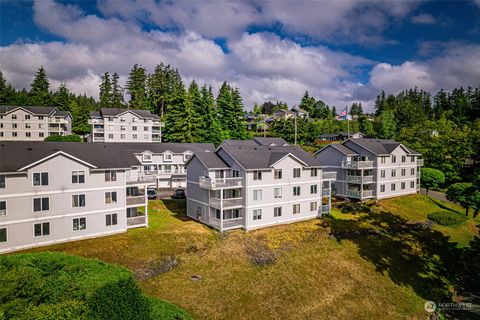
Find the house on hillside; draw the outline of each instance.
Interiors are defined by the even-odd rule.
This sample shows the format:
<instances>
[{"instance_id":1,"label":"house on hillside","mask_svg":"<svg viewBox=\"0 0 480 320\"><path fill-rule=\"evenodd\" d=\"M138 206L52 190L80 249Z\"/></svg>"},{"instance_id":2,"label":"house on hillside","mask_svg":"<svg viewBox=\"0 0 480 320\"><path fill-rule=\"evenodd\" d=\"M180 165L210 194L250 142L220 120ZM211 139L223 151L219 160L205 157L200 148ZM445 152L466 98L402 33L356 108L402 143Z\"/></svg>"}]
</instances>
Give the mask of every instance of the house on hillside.
<instances>
[{"instance_id":1,"label":"house on hillside","mask_svg":"<svg viewBox=\"0 0 480 320\"><path fill-rule=\"evenodd\" d=\"M330 141L331 142L344 141L348 139L354 139L365 138L364 134L360 132L349 132L351 133L345 132L338 132L340 133L328 134L322 134L316 137L316 143L322 143Z\"/></svg>"},{"instance_id":2,"label":"house on hillside","mask_svg":"<svg viewBox=\"0 0 480 320\"><path fill-rule=\"evenodd\" d=\"M90 142L162 142L162 128L164 123L160 122L158 115L152 113L148 110L137 110L110 108L101 108L100 111L91 111L89 122L92 126L92 132L89 139Z\"/></svg>"},{"instance_id":3,"label":"house on hillside","mask_svg":"<svg viewBox=\"0 0 480 320\"><path fill-rule=\"evenodd\" d=\"M393 140L368 139L349 139L341 144L330 144L316 152L315 156L321 161L323 170L336 171L337 180L332 184L336 195L360 200L373 199L380 199L418 193L420 189L420 170L424 160L420 158L421 154Z\"/></svg>"},{"instance_id":4,"label":"house on hillside","mask_svg":"<svg viewBox=\"0 0 480 320\"><path fill-rule=\"evenodd\" d=\"M248 230L320 217L330 212L331 199L330 194L330 187L336 173L324 172L321 168L322 163L299 147L263 145L253 141L247 142L226 141L214 152L196 153L187 163L187 216L222 231L240 228Z\"/></svg>"},{"instance_id":5,"label":"house on hillside","mask_svg":"<svg viewBox=\"0 0 480 320\"><path fill-rule=\"evenodd\" d=\"M50 136L58 135L62 136L71 134L72 124L72 118L69 112L60 110L56 107L34 106L0 106L0 141L41 141Z\"/></svg>"}]
</instances>

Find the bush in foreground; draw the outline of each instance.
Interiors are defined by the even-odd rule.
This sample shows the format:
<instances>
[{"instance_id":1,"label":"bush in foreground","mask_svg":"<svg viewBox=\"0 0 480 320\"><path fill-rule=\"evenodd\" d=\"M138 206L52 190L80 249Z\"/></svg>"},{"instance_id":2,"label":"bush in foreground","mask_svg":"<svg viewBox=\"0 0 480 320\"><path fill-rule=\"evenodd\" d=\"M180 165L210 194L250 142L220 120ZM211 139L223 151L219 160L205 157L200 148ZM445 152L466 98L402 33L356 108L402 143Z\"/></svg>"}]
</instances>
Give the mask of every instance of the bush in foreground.
<instances>
[{"instance_id":1,"label":"bush in foreground","mask_svg":"<svg viewBox=\"0 0 480 320\"><path fill-rule=\"evenodd\" d=\"M76 135L67 135L63 136L57 135L53 135L44 139L44 141L49 142L82 142L82 138L80 136Z\"/></svg>"},{"instance_id":2,"label":"bush in foreground","mask_svg":"<svg viewBox=\"0 0 480 320\"><path fill-rule=\"evenodd\" d=\"M161 310L153 303L154 299L143 296L130 271L123 267L107 264L97 260L86 259L59 253L42 253L13 255L0 257L0 272L2 276L0 280L0 313L7 319L112 319L176 319L161 315Z\"/></svg>"},{"instance_id":3,"label":"bush in foreground","mask_svg":"<svg viewBox=\"0 0 480 320\"><path fill-rule=\"evenodd\" d=\"M440 212L436 212L428 214L428 219L438 224L445 226L449 226L461 224L465 222L466 218L462 215L453 212L445 211L438 211Z\"/></svg>"}]
</instances>

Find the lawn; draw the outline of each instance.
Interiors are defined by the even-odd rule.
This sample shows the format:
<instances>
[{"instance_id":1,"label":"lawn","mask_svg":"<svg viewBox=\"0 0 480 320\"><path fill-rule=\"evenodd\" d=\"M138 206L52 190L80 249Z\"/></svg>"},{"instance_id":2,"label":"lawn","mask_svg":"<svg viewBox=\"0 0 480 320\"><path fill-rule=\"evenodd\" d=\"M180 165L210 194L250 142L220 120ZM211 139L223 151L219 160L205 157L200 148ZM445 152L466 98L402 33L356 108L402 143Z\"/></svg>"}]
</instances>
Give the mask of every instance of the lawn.
<instances>
[{"instance_id":1,"label":"lawn","mask_svg":"<svg viewBox=\"0 0 480 320\"><path fill-rule=\"evenodd\" d=\"M127 266L138 275L138 282L144 293L174 304L186 310L196 319L250 319L254 318L281 319L388 319L425 318L424 301L443 297L450 287L447 270L458 247L456 240L463 246L478 232L475 226L478 221L468 220L462 225L449 227L417 228L414 222L425 222L429 213L441 210L461 210L457 207L432 201L424 196L417 195L381 201L378 205L373 205L371 213L343 213L335 208L330 217L263 229L247 233L239 230L222 234L185 217L183 203L174 201L151 201L149 205L150 228L130 230L125 234L34 249L29 251L61 251ZM192 282L191 275L199 275L201 280Z\"/></svg>"}]
</instances>

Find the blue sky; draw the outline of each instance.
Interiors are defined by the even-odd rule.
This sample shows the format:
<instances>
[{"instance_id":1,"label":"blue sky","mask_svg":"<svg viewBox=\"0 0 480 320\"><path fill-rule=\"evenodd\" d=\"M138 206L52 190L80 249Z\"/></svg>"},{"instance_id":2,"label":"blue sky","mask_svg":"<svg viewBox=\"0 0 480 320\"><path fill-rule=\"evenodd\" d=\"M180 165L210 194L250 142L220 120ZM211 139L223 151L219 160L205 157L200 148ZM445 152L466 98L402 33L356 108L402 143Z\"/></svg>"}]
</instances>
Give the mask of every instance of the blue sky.
<instances>
[{"instance_id":1,"label":"blue sky","mask_svg":"<svg viewBox=\"0 0 480 320\"><path fill-rule=\"evenodd\" d=\"M240 88L247 108L267 100L283 100L291 105L296 104L305 90L338 108L355 101L361 101L369 107L380 89L394 94L403 89L416 86L432 92L442 88L450 89L459 86L480 86L480 0L462 1L355 1L351 0L333 1L171 1L135 0L67 1L41 0L35 2L0 0L1 10L0 57L1 69L12 84L19 88L28 86L35 71L40 65L44 65L54 88L64 81L75 92L98 96L99 76L104 72L118 72L125 82L129 69L136 63L142 64L150 71L160 62L169 63L179 68L186 81L194 80L213 84L217 88L225 79Z\"/></svg>"}]
</instances>

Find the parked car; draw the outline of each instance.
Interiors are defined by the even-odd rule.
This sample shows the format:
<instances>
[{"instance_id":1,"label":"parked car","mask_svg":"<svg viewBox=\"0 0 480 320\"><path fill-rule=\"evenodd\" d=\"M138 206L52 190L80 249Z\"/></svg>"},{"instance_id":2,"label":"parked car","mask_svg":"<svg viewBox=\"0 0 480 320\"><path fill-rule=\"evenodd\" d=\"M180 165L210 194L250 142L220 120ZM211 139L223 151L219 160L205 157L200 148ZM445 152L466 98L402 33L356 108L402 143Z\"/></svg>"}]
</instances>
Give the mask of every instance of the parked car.
<instances>
[{"instance_id":1,"label":"parked car","mask_svg":"<svg viewBox=\"0 0 480 320\"><path fill-rule=\"evenodd\" d=\"M155 200L157 198L157 194L155 189L148 189L147 191L147 195L149 200Z\"/></svg>"},{"instance_id":2,"label":"parked car","mask_svg":"<svg viewBox=\"0 0 480 320\"><path fill-rule=\"evenodd\" d=\"M173 199L185 199L186 197L185 190L183 189L176 189L174 193L171 197Z\"/></svg>"}]
</instances>

